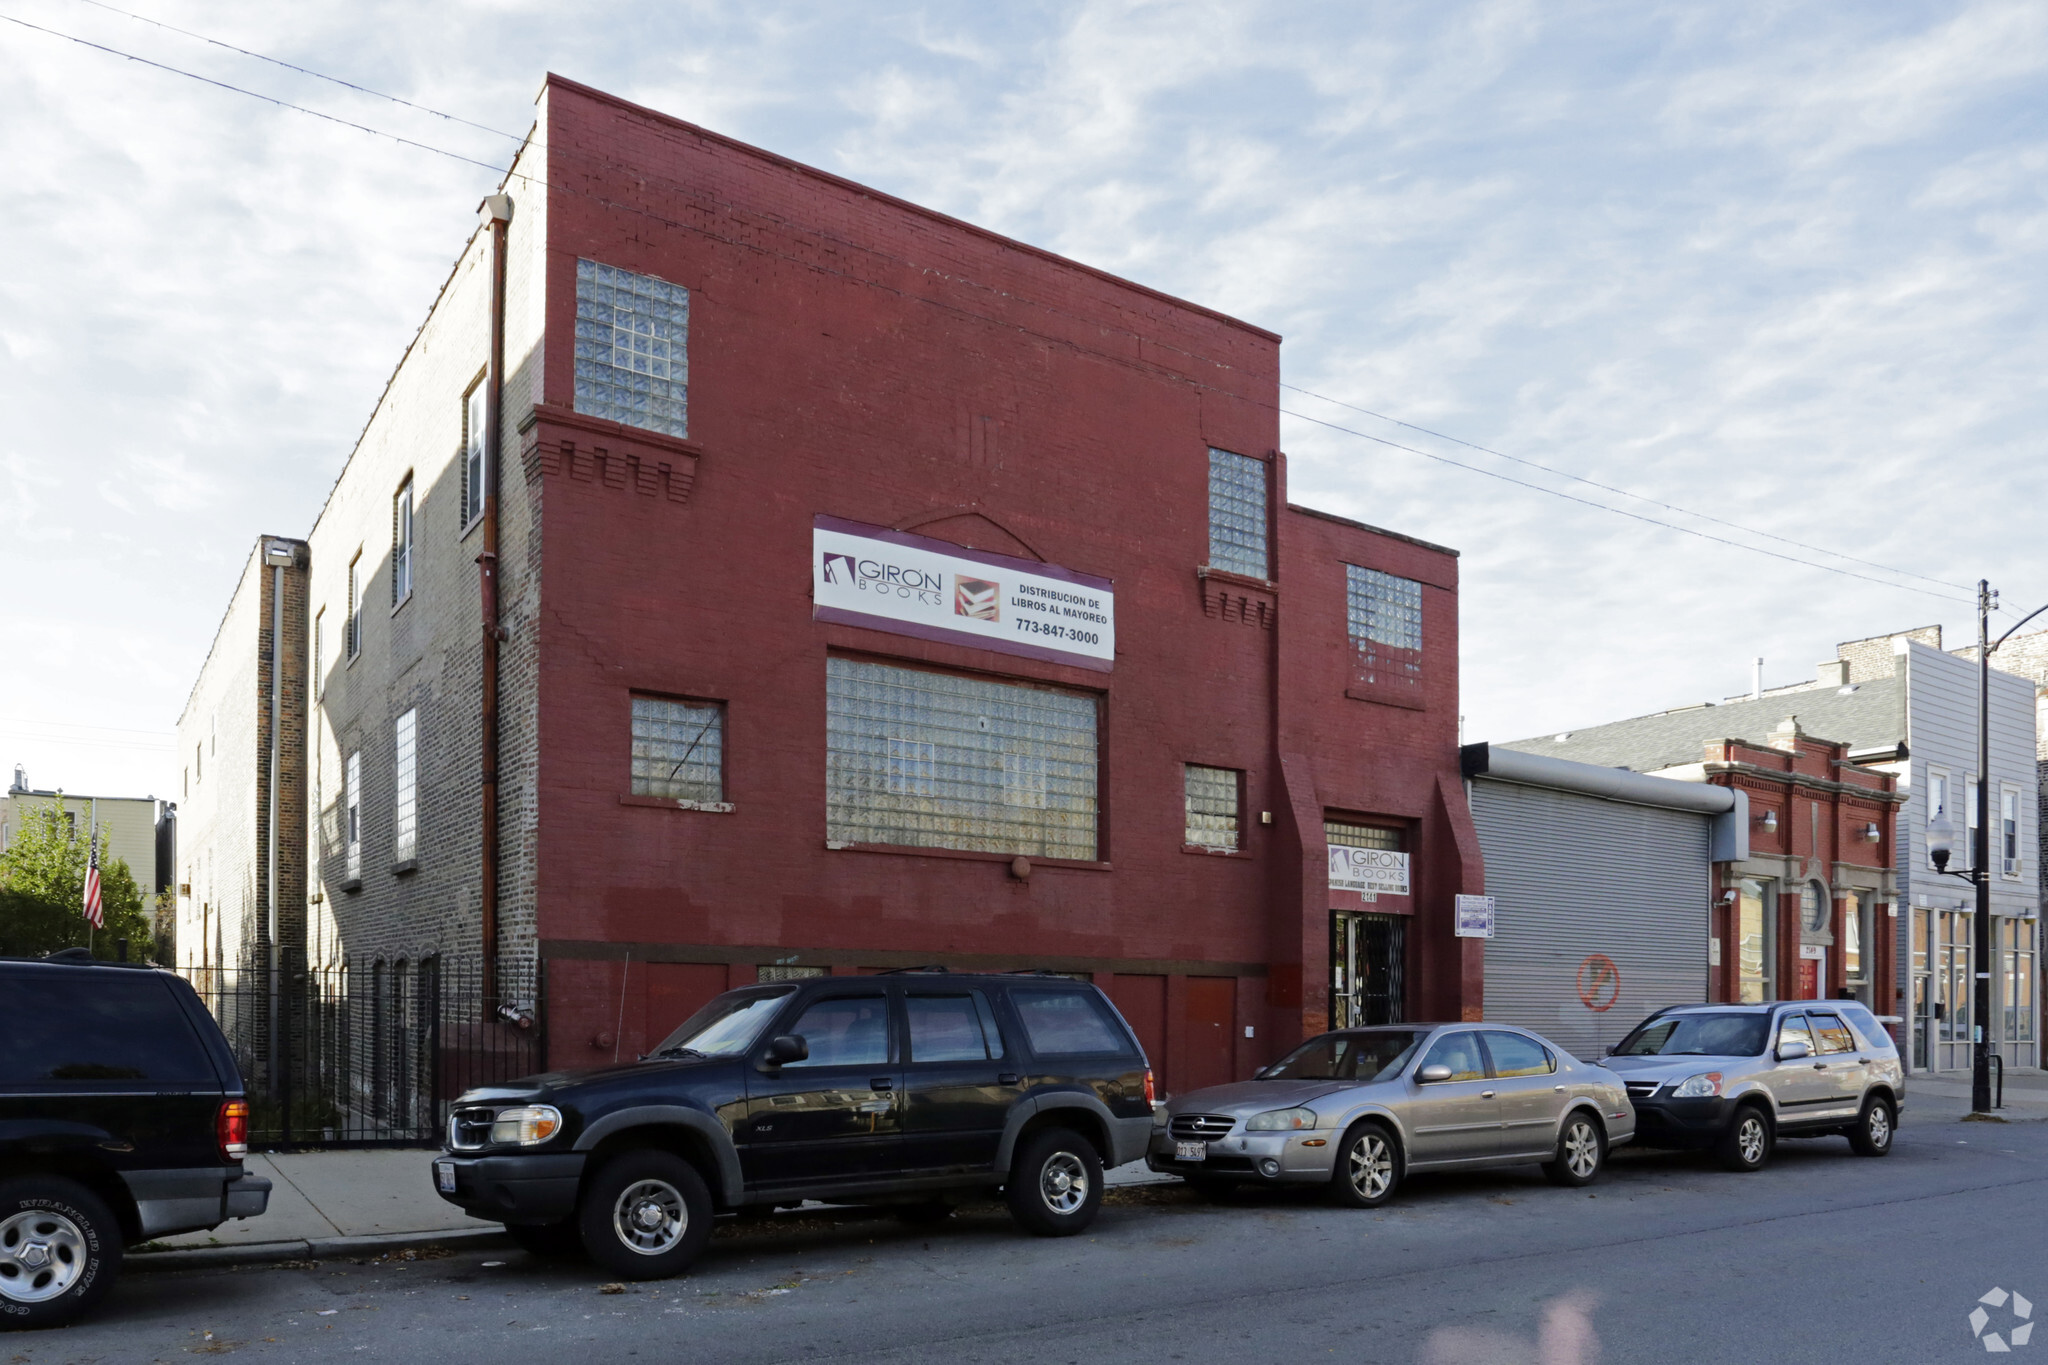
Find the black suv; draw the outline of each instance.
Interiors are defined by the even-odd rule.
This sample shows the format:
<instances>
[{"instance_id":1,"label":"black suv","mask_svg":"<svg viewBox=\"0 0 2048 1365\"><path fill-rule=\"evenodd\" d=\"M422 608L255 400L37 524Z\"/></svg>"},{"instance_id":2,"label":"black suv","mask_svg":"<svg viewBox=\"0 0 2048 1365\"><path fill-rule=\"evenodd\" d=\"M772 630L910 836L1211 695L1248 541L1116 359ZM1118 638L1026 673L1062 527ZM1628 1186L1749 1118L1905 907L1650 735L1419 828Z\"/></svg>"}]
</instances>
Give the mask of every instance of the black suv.
<instances>
[{"instance_id":1,"label":"black suv","mask_svg":"<svg viewBox=\"0 0 2048 1365\"><path fill-rule=\"evenodd\" d=\"M96 963L80 948L37 961L0 960L0 1225L0 1327L54 1327L84 1311L108 1290L128 1244L264 1213L271 1182L243 1171L249 1111L241 1076L224 1037L187 982L166 970Z\"/></svg>"},{"instance_id":2,"label":"black suv","mask_svg":"<svg viewBox=\"0 0 2048 1365\"><path fill-rule=\"evenodd\" d=\"M929 969L862 977L832 977L735 989L712 1000L638 1063L576 1073L554 1073L468 1092L454 1103L445 1154L433 1163L441 1195L479 1218L501 1220L528 1251L546 1255L581 1249L617 1275L645 1280L683 1272L706 1245L717 1213L821 1200L893 1204L909 1219L943 1218L962 1195L1001 1189L1017 1222L1036 1234L1059 1237L1085 1230L1100 1207L1103 1169L1142 1157L1151 1131L1152 1077L1141 1046L1111 1002L1091 984L1043 974L953 974Z\"/></svg>"}]
</instances>

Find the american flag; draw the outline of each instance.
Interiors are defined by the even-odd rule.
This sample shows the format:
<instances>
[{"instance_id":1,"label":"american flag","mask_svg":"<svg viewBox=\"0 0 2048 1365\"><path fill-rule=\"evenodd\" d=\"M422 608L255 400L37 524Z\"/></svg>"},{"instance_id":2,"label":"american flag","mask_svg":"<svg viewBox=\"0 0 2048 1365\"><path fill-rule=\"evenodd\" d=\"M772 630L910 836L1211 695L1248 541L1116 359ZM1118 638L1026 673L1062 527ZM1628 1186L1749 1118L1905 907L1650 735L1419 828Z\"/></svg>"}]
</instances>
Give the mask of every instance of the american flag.
<instances>
[{"instance_id":1,"label":"american flag","mask_svg":"<svg viewBox=\"0 0 2048 1365\"><path fill-rule=\"evenodd\" d=\"M104 925L99 866L99 848L96 830L91 836L88 867L85 876L83 898L85 916L95 929L102 929Z\"/></svg>"}]
</instances>

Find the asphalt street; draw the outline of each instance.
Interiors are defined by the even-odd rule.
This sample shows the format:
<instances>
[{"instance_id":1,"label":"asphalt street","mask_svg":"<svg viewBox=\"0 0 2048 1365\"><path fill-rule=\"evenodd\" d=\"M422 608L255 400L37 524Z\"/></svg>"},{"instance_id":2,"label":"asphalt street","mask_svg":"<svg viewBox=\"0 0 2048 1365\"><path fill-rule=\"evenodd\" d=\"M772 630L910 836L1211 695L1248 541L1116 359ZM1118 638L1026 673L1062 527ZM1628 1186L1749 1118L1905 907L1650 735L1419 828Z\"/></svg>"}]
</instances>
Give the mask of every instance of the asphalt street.
<instances>
[{"instance_id":1,"label":"asphalt street","mask_svg":"<svg viewBox=\"0 0 2048 1365\"><path fill-rule=\"evenodd\" d=\"M541 1263L511 1249L392 1261L153 1273L125 1277L92 1320L61 1331L0 1337L4 1363L184 1360L197 1353L282 1361L588 1362L636 1359L732 1362L1386 1361L1427 1365L1590 1365L1594 1362L1922 1362L1983 1357L1969 1314L1994 1286L2048 1307L2048 1121L1961 1122L1962 1104L1940 1099L1912 1107L1890 1158L1856 1159L1842 1139L1782 1144L1775 1163L1759 1175L1730 1176L1700 1157L1623 1151L1591 1192L1554 1189L1533 1169L1413 1180L1395 1205L1377 1212L1340 1211L1308 1192L1252 1195L1214 1206L1176 1185L1116 1191L1090 1235L1054 1242L1018 1234L998 1205L973 1206L931 1230L856 1210L791 1215L725 1227L693 1274L675 1281L617 1286L588 1266ZM2018 1325L2011 1299L1986 1311L1987 1333Z\"/></svg>"}]
</instances>

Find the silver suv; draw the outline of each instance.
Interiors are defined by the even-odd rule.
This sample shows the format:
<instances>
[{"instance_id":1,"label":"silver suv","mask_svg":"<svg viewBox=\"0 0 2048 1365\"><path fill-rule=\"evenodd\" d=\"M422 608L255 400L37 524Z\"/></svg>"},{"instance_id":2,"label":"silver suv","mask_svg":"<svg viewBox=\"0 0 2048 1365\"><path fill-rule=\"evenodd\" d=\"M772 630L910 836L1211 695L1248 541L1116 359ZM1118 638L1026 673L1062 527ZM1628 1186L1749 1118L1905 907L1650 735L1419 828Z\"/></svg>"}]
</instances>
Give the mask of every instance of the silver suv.
<instances>
[{"instance_id":1,"label":"silver suv","mask_svg":"<svg viewBox=\"0 0 2048 1365\"><path fill-rule=\"evenodd\" d=\"M1638 1143L1651 1147L1713 1149L1729 1170L1754 1171L1767 1164L1777 1138L1844 1135L1858 1154L1878 1158L1890 1150L1905 1097L1904 1071L1894 1041L1863 1006L1853 1001L1812 1001L1670 1007L1651 1016L1612 1049L1605 1065L1623 1078L1636 1113Z\"/></svg>"}]
</instances>

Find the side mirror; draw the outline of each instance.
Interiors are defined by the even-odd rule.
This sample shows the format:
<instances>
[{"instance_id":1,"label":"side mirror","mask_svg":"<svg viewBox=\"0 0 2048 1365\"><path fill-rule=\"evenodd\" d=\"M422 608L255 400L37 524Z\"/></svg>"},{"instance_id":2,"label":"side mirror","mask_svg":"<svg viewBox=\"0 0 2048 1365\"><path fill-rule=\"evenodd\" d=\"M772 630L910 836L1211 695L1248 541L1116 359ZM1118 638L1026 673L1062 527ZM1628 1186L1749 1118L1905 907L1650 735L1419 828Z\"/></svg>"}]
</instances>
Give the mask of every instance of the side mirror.
<instances>
[{"instance_id":1,"label":"side mirror","mask_svg":"<svg viewBox=\"0 0 2048 1365\"><path fill-rule=\"evenodd\" d=\"M797 1035L781 1035L770 1040L764 1061L771 1066L777 1066L792 1062L806 1060L809 1054L806 1039Z\"/></svg>"},{"instance_id":2,"label":"side mirror","mask_svg":"<svg viewBox=\"0 0 2048 1365\"><path fill-rule=\"evenodd\" d=\"M1789 1061L1807 1058L1811 1053L1811 1047L1807 1042L1799 1040L1788 1040L1781 1043L1777 1052L1778 1060Z\"/></svg>"},{"instance_id":3,"label":"side mirror","mask_svg":"<svg viewBox=\"0 0 2048 1365\"><path fill-rule=\"evenodd\" d=\"M1421 1068L1416 1074L1417 1082L1425 1084L1448 1082L1454 1074L1449 1066L1440 1064L1433 1064Z\"/></svg>"}]
</instances>

